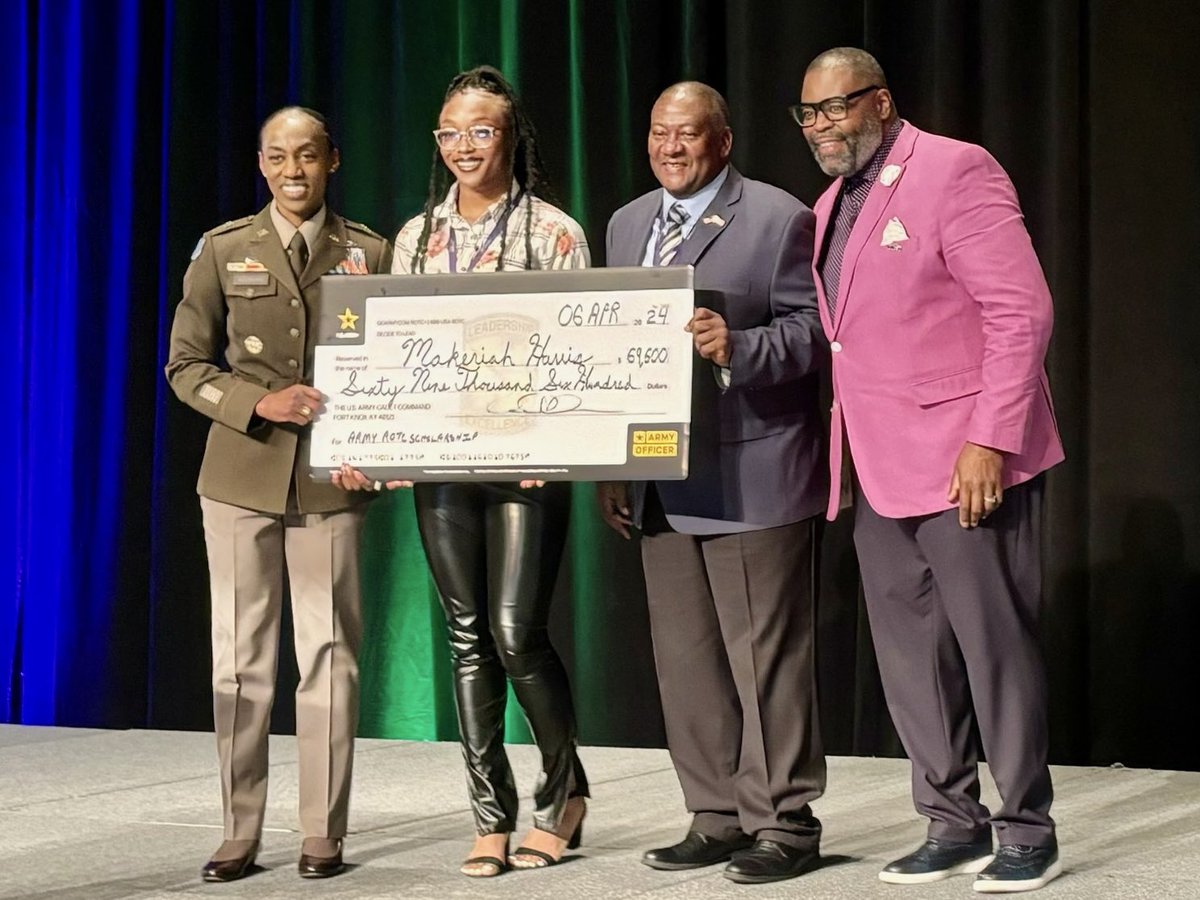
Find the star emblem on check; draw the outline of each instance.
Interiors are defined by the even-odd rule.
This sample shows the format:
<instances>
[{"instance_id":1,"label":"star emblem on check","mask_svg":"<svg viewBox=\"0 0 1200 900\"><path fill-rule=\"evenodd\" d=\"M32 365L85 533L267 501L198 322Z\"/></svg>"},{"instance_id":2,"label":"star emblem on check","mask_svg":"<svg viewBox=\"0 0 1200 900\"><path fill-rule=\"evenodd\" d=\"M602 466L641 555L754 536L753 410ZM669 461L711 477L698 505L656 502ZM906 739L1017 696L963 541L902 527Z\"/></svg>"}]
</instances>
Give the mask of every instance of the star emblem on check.
<instances>
[{"instance_id":1,"label":"star emblem on check","mask_svg":"<svg viewBox=\"0 0 1200 900\"><path fill-rule=\"evenodd\" d=\"M341 330L352 330L360 317L356 314L347 306L343 313L338 315Z\"/></svg>"}]
</instances>

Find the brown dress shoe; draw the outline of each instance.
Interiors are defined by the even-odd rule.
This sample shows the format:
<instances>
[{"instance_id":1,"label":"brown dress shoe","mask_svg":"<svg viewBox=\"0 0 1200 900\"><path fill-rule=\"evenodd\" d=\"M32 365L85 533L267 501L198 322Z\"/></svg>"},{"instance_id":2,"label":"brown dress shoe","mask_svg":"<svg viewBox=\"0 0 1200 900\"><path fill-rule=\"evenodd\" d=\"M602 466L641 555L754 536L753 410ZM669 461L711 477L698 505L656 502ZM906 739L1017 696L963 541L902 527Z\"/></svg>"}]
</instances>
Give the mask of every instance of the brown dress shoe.
<instances>
[{"instance_id":1,"label":"brown dress shoe","mask_svg":"<svg viewBox=\"0 0 1200 900\"><path fill-rule=\"evenodd\" d=\"M302 846L302 850L298 865L298 874L304 878L327 878L341 874L344 870L341 839L319 838L305 838Z\"/></svg>"},{"instance_id":2,"label":"brown dress shoe","mask_svg":"<svg viewBox=\"0 0 1200 900\"><path fill-rule=\"evenodd\" d=\"M258 840L226 840L218 849L202 869L202 879L207 882L225 882L237 880L246 876L255 861L259 847Z\"/></svg>"}]
</instances>

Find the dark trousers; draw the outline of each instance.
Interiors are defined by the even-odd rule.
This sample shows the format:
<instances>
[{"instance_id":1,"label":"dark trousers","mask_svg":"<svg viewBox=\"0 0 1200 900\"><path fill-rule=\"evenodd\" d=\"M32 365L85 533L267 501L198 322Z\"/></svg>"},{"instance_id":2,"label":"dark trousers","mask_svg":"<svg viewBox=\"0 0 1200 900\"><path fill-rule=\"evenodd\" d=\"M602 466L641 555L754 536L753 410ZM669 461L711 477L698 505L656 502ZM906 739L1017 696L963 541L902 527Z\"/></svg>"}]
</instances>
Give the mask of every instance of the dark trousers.
<instances>
[{"instance_id":1,"label":"dark trousers","mask_svg":"<svg viewBox=\"0 0 1200 900\"><path fill-rule=\"evenodd\" d=\"M802 847L818 846L821 826L808 805L825 791L826 769L819 729L815 684L813 567L814 521L808 520L780 527L723 535L689 535L667 530L644 535L641 542L654 651L669 749L696 831L729 840L742 833Z\"/></svg>"},{"instance_id":2,"label":"dark trousers","mask_svg":"<svg viewBox=\"0 0 1200 900\"><path fill-rule=\"evenodd\" d=\"M445 614L450 642L462 749L467 768L469 792L478 834L514 831L519 803L511 767L503 746L508 679L524 711L541 754L542 766L534 791L534 826L547 831L557 830L568 796L588 794L588 784L576 752L576 721L566 672L547 635L549 606L563 548L569 510L570 484L552 484L540 489L522 490L515 484L450 483L416 485L414 498L420 535Z\"/></svg>"},{"instance_id":3,"label":"dark trousers","mask_svg":"<svg viewBox=\"0 0 1200 900\"><path fill-rule=\"evenodd\" d=\"M973 530L960 527L957 509L922 517L890 519L879 516L857 491L855 537L872 634L889 709L912 765L913 796L916 809L930 820L929 837L957 841L981 840L994 826L1000 843L1051 847L1055 842L1054 823L1049 814L1053 793L1047 762L1047 689L1037 630L1040 602L1040 527L1043 478L1005 490L1002 506ZM1002 802L994 816L981 802L974 731L976 727Z\"/></svg>"}]
</instances>

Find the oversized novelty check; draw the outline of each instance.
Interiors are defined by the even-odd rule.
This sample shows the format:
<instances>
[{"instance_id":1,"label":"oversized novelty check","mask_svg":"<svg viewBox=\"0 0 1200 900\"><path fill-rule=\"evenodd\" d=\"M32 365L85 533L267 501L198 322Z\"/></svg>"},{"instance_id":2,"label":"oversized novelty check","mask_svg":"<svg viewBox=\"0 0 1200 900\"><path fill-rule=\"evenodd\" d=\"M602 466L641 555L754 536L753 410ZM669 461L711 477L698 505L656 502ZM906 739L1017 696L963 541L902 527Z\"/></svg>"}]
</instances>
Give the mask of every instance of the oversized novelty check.
<instances>
[{"instance_id":1,"label":"oversized novelty check","mask_svg":"<svg viewBox=\"0 0 1200 900\"><path fill-rule=\"evenodd\" d=\"M376 480L578 480L681 479L687 476L693 349L685 327L694 309L691 267L459 275L324 277L313 385L326 396L325 407L312 426L309 463L313 478L324 480L344 461Z\"/></svg>"}]
</instances>

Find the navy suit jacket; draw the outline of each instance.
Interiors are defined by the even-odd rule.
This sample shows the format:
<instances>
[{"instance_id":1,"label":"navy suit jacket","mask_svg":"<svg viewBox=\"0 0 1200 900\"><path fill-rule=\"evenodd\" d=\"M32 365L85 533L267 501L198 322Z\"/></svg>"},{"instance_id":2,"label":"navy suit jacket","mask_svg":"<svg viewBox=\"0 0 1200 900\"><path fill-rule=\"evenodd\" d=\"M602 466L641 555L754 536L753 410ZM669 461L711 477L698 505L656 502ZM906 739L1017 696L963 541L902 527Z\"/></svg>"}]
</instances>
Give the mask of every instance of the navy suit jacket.
<instances>
[{"instance_id":1,"label":"navy suit jacket","mask_svg":"<svg viewBox=\"0 0 1200 900\"><path fill-rule=\"evenodd\" d=\"M694 266L698 305L708 306L725 318L731 333L730 386L719 388L711 362L696 358L688 479L655 483L667 515L708 518L763 528L792 523L824 511L828 488L824 429L818 414L818 371L827 361L828 347L823 336L811 268L815 221L813 211L789 194L765 183L743 178L732 166L725 182L670 264ZM654 190L614 212L607 229L607 265L640 266L662 201L661 190ZM634 485L634 518L639 524L645 485Z\"/></svg>"}]
</instances>

